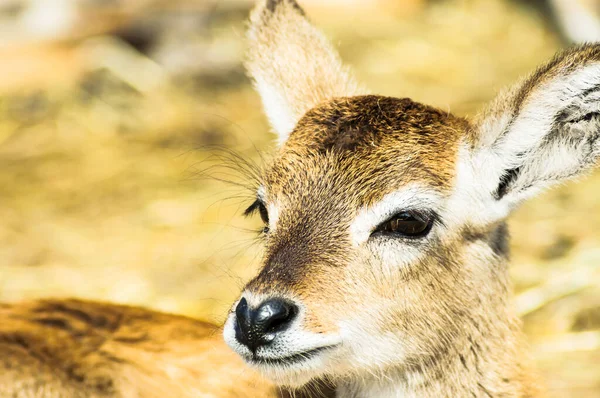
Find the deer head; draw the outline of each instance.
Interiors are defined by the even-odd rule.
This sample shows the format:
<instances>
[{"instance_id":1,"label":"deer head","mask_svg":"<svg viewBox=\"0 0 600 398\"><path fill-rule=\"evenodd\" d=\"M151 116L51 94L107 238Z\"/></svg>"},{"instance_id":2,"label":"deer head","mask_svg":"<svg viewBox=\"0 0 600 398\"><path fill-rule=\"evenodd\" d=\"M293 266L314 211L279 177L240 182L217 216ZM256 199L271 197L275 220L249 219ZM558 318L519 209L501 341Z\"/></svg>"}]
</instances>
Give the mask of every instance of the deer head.
<instances>
[{"instance_id":1,"label":"deer head","mask_svg":"<svg viewBox=\"0 0 600 398\"><path fill-rule=\"evenodd\" d=\"M480 396L497 393L520 395L533 389L527 383L518 335L518 322L511 311L507 264L507 233L504 220L521 202L548 187L591 170L600 155L600 44L567 50L495 100L481 116L472 121L405 99L368 95L357 84L325 37L310 24L294 0L269 0L258 6L251 18L247 67L280 143L272 163L266 167L255 203L247 211L259 213L265 223L264 236L266 251L262 270L246 287L232 309L224 329L225 340L246 361L279 384L297 386L318 378L334 379L349 396L397 396L383 391L411 391L418 396ZM370 393L358 393L368 384Z\"/></svg>"}]
</instances>

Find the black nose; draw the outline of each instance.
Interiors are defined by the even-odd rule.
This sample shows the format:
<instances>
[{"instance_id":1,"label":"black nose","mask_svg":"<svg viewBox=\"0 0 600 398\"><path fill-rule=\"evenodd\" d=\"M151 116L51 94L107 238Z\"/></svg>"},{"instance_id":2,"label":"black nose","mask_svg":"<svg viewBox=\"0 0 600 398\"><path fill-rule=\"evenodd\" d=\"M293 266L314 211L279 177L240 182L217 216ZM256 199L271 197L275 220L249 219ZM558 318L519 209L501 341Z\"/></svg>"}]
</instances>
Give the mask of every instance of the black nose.
<instances>
[{"instance_id":1,"label":"black nose","mask_svg":"<svg viewBox=\"0 0 600 398\"><path fill-rule=\"evenodd\" d=\"M273 341L277 333L283 331L292 321L296 316L298 312L298 308L293 304L285 300L276 298L270 299L262 303L254 310L249 307L245 298L242 298L235 309L237 321L235 327L236 340L245 345L253 352L260 346L267 345Z\"/></svg>"}]
</instances>

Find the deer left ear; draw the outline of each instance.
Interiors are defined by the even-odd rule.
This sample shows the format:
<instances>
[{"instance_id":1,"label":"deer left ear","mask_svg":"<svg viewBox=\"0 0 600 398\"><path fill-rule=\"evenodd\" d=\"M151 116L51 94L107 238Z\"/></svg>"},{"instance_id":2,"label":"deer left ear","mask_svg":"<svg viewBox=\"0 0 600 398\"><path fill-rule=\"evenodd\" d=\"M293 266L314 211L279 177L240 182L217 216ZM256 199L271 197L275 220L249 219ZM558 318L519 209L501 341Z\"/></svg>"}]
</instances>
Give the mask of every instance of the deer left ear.
<instances>
[{"instance_id":1,"label":"deer left ear","mask_svg":"<svg viewBox=\"0 0 600 398\"><path fill-rule=\"evenodd\" d=\"M247 36L248 40L248 51L245 65L257 91L261 96L265 111L274 130L278 134L280 144L284 143L300 118L310 109L321 102L337 97L365 94L355 81L347 67L343 65L337 52L321 32L312 26L295 0L262 0L253 12Z\"/></svg>"},{"instance_id":2,"label":"deer left ear","mask_svg":"<svg viewBox=\"0 0 600 398\"><path fill-rule=\"evenodd\" d=\"M477 184L487 192L481 192L502 208L501 212L506 214L522 201L549 186L578 176L593 168L600 156L600 45L587 45L563 52L528 78L499 97L478 120L473 131L471 154L472 169L477 176Z\"/></svg>"}]
</instances>

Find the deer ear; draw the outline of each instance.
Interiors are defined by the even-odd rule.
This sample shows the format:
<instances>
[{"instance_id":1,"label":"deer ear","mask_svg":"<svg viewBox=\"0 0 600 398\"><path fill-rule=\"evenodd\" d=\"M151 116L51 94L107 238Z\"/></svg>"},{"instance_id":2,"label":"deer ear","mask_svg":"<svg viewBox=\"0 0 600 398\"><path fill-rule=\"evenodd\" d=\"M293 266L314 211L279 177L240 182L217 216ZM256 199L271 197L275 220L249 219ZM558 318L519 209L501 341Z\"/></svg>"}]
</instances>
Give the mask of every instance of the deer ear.
<instances>
[{"instance_id":1,"label":"deer ear","mask_svg":"<svg viewBox=\"0 0 600 398\"><path fill-rule=\"evenodd\" d=\"M552 61L538 69L534 74L500 96L476 122L472 142L472 168L477 176L476 184L483 190L482 194L502 208L501 213L507 213L523 200L544 188L578 176L593 168L600 156L600 45L595 44L573 48L556 56Z\"/></svg>"},{"instance_id":2,"label":"deer ear","mask_svg":"<svg viewBox=\"0 0 600 398\"><path fill-rule=\"evenodd\" d=\"M252 13L247 39L249 45L246 62L246 67L262 100L265 111L273 128L278 135L280 144L284 143L302 115L320 102L336 97L362 94L347 68L342 65L339 56L321 32L314 28L305 17L304 12L294 0L264 0Z\"/></svg>"}]
</instances>

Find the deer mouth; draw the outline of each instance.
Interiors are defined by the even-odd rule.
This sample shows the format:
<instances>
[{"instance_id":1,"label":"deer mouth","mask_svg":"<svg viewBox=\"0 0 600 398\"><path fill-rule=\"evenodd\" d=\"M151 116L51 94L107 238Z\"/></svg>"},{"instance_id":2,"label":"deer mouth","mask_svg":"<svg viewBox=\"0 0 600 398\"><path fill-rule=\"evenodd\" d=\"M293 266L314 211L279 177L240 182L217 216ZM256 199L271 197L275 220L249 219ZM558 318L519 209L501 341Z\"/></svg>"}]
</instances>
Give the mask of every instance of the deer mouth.
<instances>
[{"instance_id":1,"label":"deer mouth","mask_svg":"<svg viewBox=\"0 0 600 398\"><path fill-rule=\"evenodd\" d=\"M336 347L338 345L328 345L330 346L325 346L280 357L268 357L256 354L249 358L246 358L246 361L255 365L271 366L294 365L311 360L323 352L328 351Z\"/></svg>"}]
</instances>

